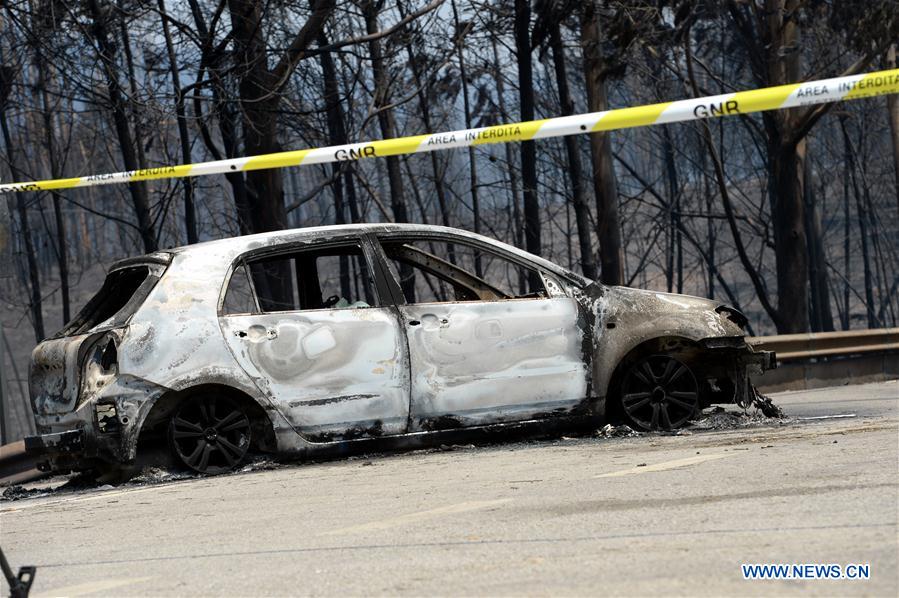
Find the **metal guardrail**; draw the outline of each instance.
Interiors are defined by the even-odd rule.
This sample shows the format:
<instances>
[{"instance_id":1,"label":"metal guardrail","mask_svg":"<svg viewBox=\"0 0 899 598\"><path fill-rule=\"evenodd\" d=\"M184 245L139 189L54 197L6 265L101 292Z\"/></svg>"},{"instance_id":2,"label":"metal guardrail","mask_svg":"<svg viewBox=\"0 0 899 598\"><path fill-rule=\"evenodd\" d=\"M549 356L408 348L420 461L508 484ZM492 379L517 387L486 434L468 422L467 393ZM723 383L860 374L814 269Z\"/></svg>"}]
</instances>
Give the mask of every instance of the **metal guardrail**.
<instances>
[{"instance_id":1,"label":"metal guardrail","mask_svg":"<svg viewBox=\"0 0 899 598\"><path fill-rule=\"evenodd\" d=\"M23 483L38 479L46 474L37 469L37 460L32 456L27 455L23 440L15 442L0 446L0 484L7 485Z\"/></svg>"},{"instance_id":2,"label":"metal guardrail","mask_svg":"<svg viewBox=\"0 0 899 598\"><path fill-rule=\"evenodd\" d=\"M872 353L899 352L899 328L885 328L865 330L795 334L755 337L747 337L747 342L756 349L776 352L778 362L787 363L825 357L846 357Z\"/></svg>"},{"instance_id":3,"label":"metal guardrail","mask_svg":"<svg viewBox=\"0 0 899 598\"><path fill-rule=\"evenodd\" d=\"M817 377L825 383L837 379L856 382L871 381L864 377L872 372L883 374L885 370L899 371L895 365L899 360L899 328L750 337L746 340L754 349L774 351L781 367L768 373L756 382L770 392L783 389L796 388L796 382L801 379L804 383L803 388L812 386L806 384L809 378ZM4 485L28 482L46 475L36 469L36 460L25 453L23 440L0 446L0 484ZM861 367L858 362L851 366L835 367L833 360L824 358L854 358L868 358ZM870 368L873 359L881 361ZM822 363L811 363L817 359ZM831 375L821 375L825 371Z\"/></svg>"}]
</instances>

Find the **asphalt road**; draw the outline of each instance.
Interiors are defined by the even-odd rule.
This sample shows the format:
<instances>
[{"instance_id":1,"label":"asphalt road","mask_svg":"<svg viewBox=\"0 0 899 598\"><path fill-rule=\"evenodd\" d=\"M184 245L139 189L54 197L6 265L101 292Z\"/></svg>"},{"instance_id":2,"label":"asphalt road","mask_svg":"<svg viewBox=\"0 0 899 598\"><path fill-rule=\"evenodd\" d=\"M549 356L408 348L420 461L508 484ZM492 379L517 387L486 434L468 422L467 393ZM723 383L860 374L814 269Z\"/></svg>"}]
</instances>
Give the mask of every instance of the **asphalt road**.
<instances>
[{"instance_id":1,"label":"asphalt road","mask_svg":"<svg viewBox=\"0 0 899 598\"><path fill-rule=\"evenodd\" d=\"M794 420L790 423L624 438L584 438L414 453L282 467L217 477L71 492L0 503L0 542L13 565L38 565L33 595L468 595L723 595L799 594L896 596L899 591L897 517L899 502L899 382L774 395ZM740 563L803 563L870 564L870 580L834 580L744 581Z\"/></svg>"}]
</instances>

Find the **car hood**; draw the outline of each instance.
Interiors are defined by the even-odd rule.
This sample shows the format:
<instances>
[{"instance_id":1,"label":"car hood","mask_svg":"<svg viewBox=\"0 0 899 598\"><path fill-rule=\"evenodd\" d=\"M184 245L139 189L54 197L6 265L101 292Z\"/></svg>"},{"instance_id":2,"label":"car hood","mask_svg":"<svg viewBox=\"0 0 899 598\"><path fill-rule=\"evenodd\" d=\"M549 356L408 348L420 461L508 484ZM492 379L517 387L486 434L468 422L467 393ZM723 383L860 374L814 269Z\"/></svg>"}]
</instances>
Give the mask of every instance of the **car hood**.
<instances>
[{"instance_id":1,"label":"car hood","mask_svg":"<svg viewBox=\"0 0 899 598\"><path fill-rule=\"evenodd\" d=\"M696 310L701 311L714 310L723 304L717 301L695 296L638 289L626 287L615 286L606 288L610 296L633 308L646 307L654 307L667 310Z\"/></svg>"},{"instance_id":2,"label":"car hood","mask_svg":"<svg viewBox=\"0 0 899 598\"><path fill-rule=\"evenodd\" d=\"M600 309L606 312L606 317L613 317L618 323L627 325L631 329L640 329L645 328L668 334L678 334L693 338L702 338L712 336L743 336L746 317L734 308L719 301L687 295L635 289L626 287L613 286L604 288Z\"/></svg>"}]
</instances>

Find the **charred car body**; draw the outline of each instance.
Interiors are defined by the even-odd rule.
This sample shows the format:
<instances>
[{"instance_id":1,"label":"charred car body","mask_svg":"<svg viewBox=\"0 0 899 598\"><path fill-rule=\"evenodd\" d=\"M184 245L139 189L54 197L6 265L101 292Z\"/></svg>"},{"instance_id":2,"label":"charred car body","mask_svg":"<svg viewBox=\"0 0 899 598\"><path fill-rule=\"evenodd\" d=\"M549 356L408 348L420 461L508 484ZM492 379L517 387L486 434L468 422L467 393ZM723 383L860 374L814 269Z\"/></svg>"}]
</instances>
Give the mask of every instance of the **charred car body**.
<instances>
[{"instance_id":1,"label":"charred car body","mask_svg":"<svg viewBox=\"0 0 899 598\"><path fill-rule=\"evenodd\" d=\"M694 297L603 286L518 249L462 230L418 225L353 225L300 229L210 242L120 261L110 271L102 289L58 335L39 344L33 352L30 379L31 399L39 435L26 439L27 450L44 455L43 467L64 470L131 464L145 447L162 442L183 465L205 473L235 468L251 449L301 457L377 438L423 442L447 431L495 429L551 423L595 423L613 414L647 430L678 428L711 403L748 403L751 397L748 374L773 367L773 354L754 352L744 341L745 318L732 307Z\"/></svg>"}]
</instances>

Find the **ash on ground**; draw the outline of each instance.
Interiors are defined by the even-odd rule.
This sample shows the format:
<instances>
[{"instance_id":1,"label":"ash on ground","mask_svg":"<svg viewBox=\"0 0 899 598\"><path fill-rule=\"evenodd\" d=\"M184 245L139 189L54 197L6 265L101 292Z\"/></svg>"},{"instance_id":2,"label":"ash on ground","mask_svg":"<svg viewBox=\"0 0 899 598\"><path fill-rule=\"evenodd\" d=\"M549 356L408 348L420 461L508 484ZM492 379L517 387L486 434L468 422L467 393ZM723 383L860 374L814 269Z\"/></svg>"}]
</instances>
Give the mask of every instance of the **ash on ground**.
<instances>
[{"instance_id":1,"label":"ash on ground","mask_svg":"<svg viewBox=\"0 0 899 598\"><path fill-rule=\"evenodd\" d=\"M145 467L139 474L128 480L127 485L149 485L158 484L186 479L191 479L199 476L185 471L171 470L166 467Z\"/></svg>"},{"instance_id":2,"label":"ash on ground","mask_svg":"<svg viewBox=\"0 0 899 598\"><path fill-rule=\"evenodd\" d=\"M44 488L26 488L20 485L13 485L5 488L0 496L0 502L7 501L14 501L27 498L37 498L50 495L53 491L52 489Z\"/></svg>"},{"instance_id":3,"label":"ash on ground","mask_svg":"<svg viewBox=\"0 0 899 598\"><path fill-rule=\"evenodd\" d=\"M792 423L791 419L784 417L772 418L760 411L745 411L727 410L722 407L718 406L704 412L701 417L690 424L691 429L698 430L714 430L733 429L757 426L782 425Z\"/></svg>"},{"instance_id":4,"label":"ash on ground","mask_svg":"<svg viewBox=\"0 0 899 598\"><path fill-rule=\"evenodd\" d=\"M611 438L634 437L642 436L644 434L637 431L625 424L614 426L611 424L607 424L597 431L596 436L602 438Z\"/></svg>"},{"instance_id":5,"label":"ash on ground","mask_svg":"<svg viewBox=\"0 0 899 598\"><path fill-rule=\"evenodd\" d=\"M695 420L691 421L681 428L674 430L660 430L650 431L636 430L625 424L616 425L608 424L597 430L595 436L599 438L620 438L637 437L649 435L689 435L694 431L736 429L757 426L790 424L796 421L791 418L787 418L781 409L767 396L759 392L756 388L752 387L752 398L751 407L744 410L728 410L721 406L717 406L703 411Z\"/></svg>"},{"instance_id":6,"label":"ash on ground","mask_svg":"<svg viewBox=\"0 0 899 598\"><path fill-rule=\"evenodd\" d=\"M235 472L242 473L257 471L266 471L284 468L287 464L266 456L260 456L252 460Z\"/></svg>"},{"instance_id":7,"label":"ash on ground","mask_svg":"<svg viewBox=\"0 0 899 598\"><path fill-rule=\"evenodd\" d=\"M176 481L201 478L206 476L195 472L158 466L151 466L143 468L140 473L127 481L127 485L138 485L142 486L166 483ZM238 469L222 475L233 475L257 471L264 471L282 468L285 465L265 456L257 456Z\"/></svg>"}]
</instances>

